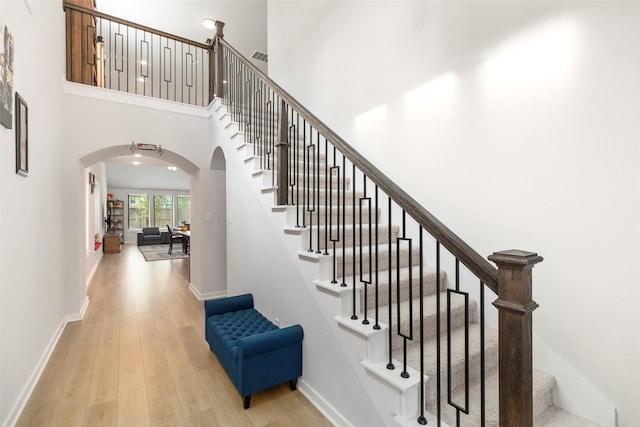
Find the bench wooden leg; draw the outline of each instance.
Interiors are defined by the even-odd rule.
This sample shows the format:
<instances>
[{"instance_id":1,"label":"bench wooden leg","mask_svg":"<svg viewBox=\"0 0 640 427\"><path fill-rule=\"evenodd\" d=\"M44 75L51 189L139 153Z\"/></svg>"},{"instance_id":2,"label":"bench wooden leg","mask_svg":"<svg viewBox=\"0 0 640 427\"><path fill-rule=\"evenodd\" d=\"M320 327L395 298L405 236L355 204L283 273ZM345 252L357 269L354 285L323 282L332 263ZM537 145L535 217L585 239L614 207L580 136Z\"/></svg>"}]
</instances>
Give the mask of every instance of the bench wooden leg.
<instances>
[{"instance_id":1,"label":"bench wooden leg","mask_svg":"<svg viewBox=\"0 0 640 427\"><path fill-rule=\"evenodd\" d=\"M251 395L248 395L243 397L243 406L245 410L249 408L250 407Z\"/></svg>"},{"instance_id":2,"label":"bench wooden leg","mask_svg":"<svg viewBox=\"0 0 640 427\"><path fill-rule=\"evenodd\" d=\"M290 390L295 391L297 387L297 378L295 378L289 381Z\"/></svg>"}]
</instances>

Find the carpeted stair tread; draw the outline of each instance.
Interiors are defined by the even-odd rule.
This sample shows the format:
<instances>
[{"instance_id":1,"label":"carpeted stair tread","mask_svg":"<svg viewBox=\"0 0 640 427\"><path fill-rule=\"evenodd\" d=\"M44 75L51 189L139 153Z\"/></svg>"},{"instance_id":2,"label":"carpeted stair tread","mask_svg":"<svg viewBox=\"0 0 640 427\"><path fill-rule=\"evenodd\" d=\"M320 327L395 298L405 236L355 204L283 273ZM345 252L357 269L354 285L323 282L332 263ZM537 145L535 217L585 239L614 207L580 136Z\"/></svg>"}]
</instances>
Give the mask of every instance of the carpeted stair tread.
<instances>
[{"instance_id":1,"label":"carpeted stair tread","mask_svg":"<svg viewBox=\"0 0 640 427\"><path fill-rule=\"evenodd\" d=\"M343 240L346 247L352 248L354 245L374 246L376 242L379 244L388 244L390 236L392 243L398 235L399 231L399 226L392 226L390 234L388 225L369 226L366 222L365 224L348 224L337 226L327 227L324 225L317 226L312 224L308 225L313 239L313 248L317 248L316 243L319 233L320 249L328 248L333 250L333 241L329 239L336 239L336 245L342 247ZM326 229L330 230L328 236Z\"/></svg>"},{"instance_id":2,"label":"carpeted stair tread","mask_svg":"<svg viewBox=\"0 0 640 427\"><path fill-rule=\"evenodd\" d=\"M409 275L411 272L413 289L412 292L414 296L418 296L420 291L420 266L411 266L398 269L388 270L379 270L378 275L378 303L380 307L387 305L389 300L389 273L391 273L392 298L394 298L397 290L397 273L400 272L400 285L401 295L406 295L409 293L405 291L409 286ZM423 296L432 295L436 290L437 271L429 267L423 267L423 274L422 278L423 284ZM369 309L375 308L375 284L370 284L368 287L367 304ZM445 290L446 274L443 270L440 275L440 279L441 283L440 290ZM364 309L364 290L360 292L361 305ZM353 278L347 276L346 283L353 283ZM356 276L357 283L360 283L359 276Z\"/></svg>"},{"instance_id":3,"label":"carpeted stair tread","mask_svg":"<svg viewBox=\"0 0 640 427\"><path fill-rule=\"evenodd\" d=\"M464 328L456 328L451 332L452 351L452 382L454 390L463 385L464 377ZM469 326L469 363L470 369L469 376L471 380L480 376L480 325L472 322ZM498 358L498 335L496 330L485 327L485 371L492 369L497 366ZM435 335L425 340L424 353L424 364L425 374L434 379L437 371L437 341ZM441 340L440 373L442 384L447 385L447 361L448 360L446 326L441 329ZM415 369L420 369L420 351L418 340L408 343L407 350L407 364ZM436 380L427 383L427 401L434 400L436 396ZM447 391L443 386L442 392Z\"/></svg>"},{"instance_id":4,"label":"carpeted stair tread","mask_svg":"<svg viewBox=\"0 0 640 427\"><path fill-rule=\"evenodd\" d=\"M353 201L354 193L348 190L344 192L336 190L329 191L322 189L318 191L313 200L309 199L308 194L302 190L298 191L295 189L288 191L288 199L289 203L294 203L305 208L316 206L322 206L326 204L325 201L330 201L337 202L339 194L341 201L344 194L346 202L346 206L354 206ZM360 191L355 191L355 208L359 209L358 201L364 194Z\"/></svg>"},{"instance_id":5,"label":"carpeted stair tread","mask_svg":"<svg viewBox=\"0 0 640 427\"><path fill-rule=\"evenodd\" d=\"M320 219L319 221L321 225L328 224L334 226L342 226L342 218L343 216L345 225L354 223L359 224L361 222L367 224L371 214L371 222L375 225L376 211L373 207L370 211L366 206L362 210L358 207L355 208L351 205L336 207L338 206L328 206L322 204L312 212L307 211L303 205L298 206L299 212L297 220L299 226L306 225L317 225L319 215ZM292 218L291 223L295 223L297 218ZM340 214L340 218L338 218L338 211ZM356 214L353 216L354 210Z\"/></svg>"},{"instance_id":6,"label":"carpeted stair tread","mask_svg":"<svg viewBox=\"0 0 640 427\"><path fill-rule=\"evenodd\" d=\"M446 292L440 292L440 297L441 303L438 311L437 300L438 295L434 293L424 297L423 301L423 335L425 339L434 338L437 332L437 325L438 312L440 313L441 331L446 331L447 325L447 315ZM414 295L412 300L406 300L400 301L400 329L405 335L409 335L411 317L413 317L413 336L414 340L419 340L420 320L420 300L419 296ZM464 302L460 299L452 300L451 307L451 324L454 329L461 328L465 325L465 307ZM379 321L388 325L392 325L394 332L398 330L397 302L395 300L392 307L392 322L389 321L389 313L388 306L380 307L379 312ZM477 308L476 301L470 300L468 317L469 321L474 318ZM399 337L394 337L393 342L393 348L397 350L402 347L402 339ZM410 301L414 305L410 311ZM368 317L372 317L373 313L368 313ZM408 292L404 295L409 296Z\"/></svg>"},{"instance_id":7,"label":"carpeted stair tread","mask_svg":"<svg viewBox=\"0 0 640 427\"><path fill-rule=\"evenodd\" d=\"M554 377L542 371L534 370L533 377L534 419L549 409L552 402L550 396L555 383ZM485 426L490 427L495 427L499 426L498 413L498 368L493 368L485 373ZM476 377L470 384L469 391L469 414L460 413L460 427L473 427L481 425L480 377ZM443 421L450 425L456 425L456 412L455 407L448 405L446 394L441 400L441 412ZM464 388L453 390L452 399L456 404L463 406L465 402L464 393ZM429 412L435 414L437 410L436 400L429 401L426 407Z\"/></svg>"},{"instance_id":8,"label":"carpeted stair tread","mask_svg":"<svg viewBox=\"0 0 640 427\"><path fill-rule=\"evenodd\" d=\"M599 425L583 418L563 410L555 406L550 406L547 410L534 419L534 425L540 427L600 427Z\"/></svg>"},{"instance_id":9,"label":"carpeted stair tread","mask_svg":"<svg viewBox=\"0 0 640 427\"><path fill-rule=\"evenodd\" d=\"M370 254L372 269L375 269L376 248L377 248L378 270L396 269L398 256L397 246L392 244L390 249L388 244L383 244L376 247L371 255L368 246L347 248L343 251L341 247L335 249L335 259L338 281L343 277L342 265L344 257L344 277L351 276L355 273L360 275L360 263L363 262L364 276L367 277ZM411 265L418 265L419 261L419 251L416 245L412 246L411 257L407 248L400 248L400 260L399 267L407 267Z\"/></svg>"}]
</instances>

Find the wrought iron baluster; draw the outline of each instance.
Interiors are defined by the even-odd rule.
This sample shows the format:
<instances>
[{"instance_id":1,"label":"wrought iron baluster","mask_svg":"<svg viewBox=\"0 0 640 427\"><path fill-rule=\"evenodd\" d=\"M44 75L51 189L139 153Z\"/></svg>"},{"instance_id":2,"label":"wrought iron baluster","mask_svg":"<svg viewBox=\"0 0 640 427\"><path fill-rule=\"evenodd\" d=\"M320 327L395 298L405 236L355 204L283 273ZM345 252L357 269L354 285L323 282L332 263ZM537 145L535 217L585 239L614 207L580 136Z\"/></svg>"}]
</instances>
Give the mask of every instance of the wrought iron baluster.
<instances>
[{"instance_id":1,"label":"wrought iron baluster","mask_svg":"<svg viewBox=\"0 0 640 427\"><path fill-rule=\"evenodd\" d=\"M330 201L332 197L332 192L329 185L331 178L329 175L328 156L328 140L324 137L325 146L324 144L325 162L324 160L325 168L325 189L329 192L325 199L325 216L324 220L325 232L325 242L324 246L325 250L323 255L329 255L328 249L329 241L329 234L331 233L331 229L327 215L330 215L329 211ZM335 253L335 247L334 250ZM335 275L334 278L335 281Z\"/></svg>"},{"instance_id":2,"label":"wrought iron baluster","mask_svg":"<svg viewBox=\"0 0 640 427\"><path fill-rule=\"evenodd\" d=\"M377 185L375 187L375 255L375 323L373 329L377 330L381 329L379 322L379 228L378 230L379 217L378 213L379 209L378 200L379 202L379 189ZM368 211L369 218L371 218L371 211Z\"/></svg>"},{"instance_id":3,"label":"wrought iron baluster","mask_svg":"<svg viewBox=\"0 0 640 427\"><path fill-rule=\"evenodd\" d=\"M391 370L395 369L395 365L393 363L392 353L393 345L393 325L392 308L393 304L392 289L392 267L391 269L392 261L392 238L391 234L392 224L392 200L390 196L387 196L388 200L388 252L387 256L388 270L388 317L389 321L388 338L388 358L387 369Z\"/></svg>"},{"instance_id":4,"label":"wrought iron baluster","mask_svg":"<svg viewBox=\"0 0 640 427\"><path fill-rule=\"evenodd\" d=\"M417 422L422 425L426 425L427 421L425 415L425 391L424 348L424 269L423 246L423 227L419 226L419 254L420 258L419 265L419 272L420 276L419 285L419 301L420 335L419 339L420 367L420 390L419 394L420 400L420 413L417 419Z\"/></svg>"},{"instance_id":5,"label":"wrought iron baluster","mask_svg":"<svg viewBox=\"0 0 640 427\"><path fill-rule=\"evenodd\" d=\"M438 374L436 378L436 411L439 426L442 418L441 397L441 374L440 376L441 368L441 315L440 317L441 310L441 294L439 291L441 280L441 275L440 270L441 266L440 249L440 242L436 241L436 280L438 288L438 292L436 292L436 314L437 312L436 321L436 371Z\"/></svg>"},{"instance_id":6,"label":"wrought iron baluster","mask_svg":"<svg viewBox=\"0 0 640 427\"><path fill-rule=\"evenodd\" d=\"M336 164L336 155L337 149L333 146L333 165L330 169L331 175L329 182L330 187L329 200L329 206L327 210L330 208L332 211L328 213L329 217L329 229L331 233L330 239L333 245L332 279L331 283L336 284L337 282L337 264L336 243L340 241L340 166ZM333 210L334 206L333 199L333 193L334 171L336 178L336 199L337 203L335 204L336 210L336 229L334 235L333 228L333 223L334 219Z\"/></svg>"},{"instance_id":7,"label":"wrought iron baluster","mask_svg":"<svg viewBox=\"0 0 640 427\"><path fill-rule=\"evenodd\" d=\"M352 196L352 265L352 313L351 320L359 319L356 310L357 297L356 278L356 264L357 260L356 255L356 199L356 169L355 164L352 163L352 189L351 187ZM362 266L362 258L359 262Z\"/></svg>"},{"instance_id":8,"label":"wrought iron baluster","mask_svg":"<svg viewBox=\"0 0 640 427\"><path fill-rule=\"evenodd\" d=\"M315 204L316 208L316 225L317 239L316 253L322 253L320 249L321 245L321 235L320 206L320 138L320 132L316 130L316 151L315 162L316 168L315 173L314 186L316 189L316 200ZM326 194L327 190L325 185L325 201L329 195ZM325 236L326 234L326 226L325 228ZM325 249L326 251L326 244Z\"/></svg>"},{"instance_id":9,"label":"wrought iron baluster","mask_svg":"<svg viewBox=\"0 0 640 427\"><path fill-rule=\"evenodd\" d=\"M468 323L469 303L469 297L468 293L461 291L460 286L459 259L455 258L455 290L447 289L447 347L448 351L447 372L448 404L456 409L456 420L459 425L461 417L461 412L465 414L469 414L469 327ZM464 354L465 400L463 405L453 401L452 392L452 350L451 325L452 321L451 316L451 297L453 293L464 296L464 310L465 314L464 325Z\"/></svg>"},{"instance_id":10,"label":"wrought iron baluster","mask_svg":"<svg viewBox=\"0 0 640 427\"><path fill-rule=\"evenodd\" d=\"M397 237L396 260L396 296L397 334L403 339L403 370L401 373L402 378L409 378L407 366L407 341L413 340L413 324L412 277L412 239L406 237L406 213L403 208L402 215L402 237ZM409 333L402 332L401 312L402 314L401 303L401 281L400 276L401 254L401 242L406 242L408 250L409 267L408 271L409 275L409 296L408 300L409 310Z\"/></svg>"},{"instance_id":11,"label":"wrought iron baluster","mask_svg":"<svg viewBox=\"0 0 640 427\"><path fill-rule=\"evenodd\" d=\"M345 176L342 183L342 204L343 208L342 223L342 272L342 278L341 287L347 287L346 278L346 234L345 230L346 220L346 172L346 159L343 153L342 155L342 170Z\"/></svg>"},{"instance_id":12,"label":"wrought iron baluster","mask_svg":"<svg viewBox=\"0 0 640 427\"><path fill-rule=\"evenodd\" d=\"M364 197L360 198L359 209L359 228L360 266L360 281L363 285L364 297L364 306L363 310L364 316L362 323L366 325L370 324L367 314L368 314L368 287L372 282L372 254L373 256L371 229L372 229L371 218L369 214L368 227L368 237L367 241L368 249L368 257L367 270L364 269L363 250L364 242L363 225L364 221L363 214L363 202L367 208L367 212L370 212L371 208L371 198L367 196L367 176L363 175L363 183Z\"/></svg>"},{"instance_id":13,"label":"wrought iron baluster","mask_svg":"<svg viewBox=\"0 0 640 427\"><path fill-rule=\"evenodd\" d=\"M315 162L315 153L316 145L312 143L304 148L306 155L305 160L307 165L306 172L306 180L305 184L306 194L306 198L305 202L306 206L305 218L309 214L309 252L313 252L312 242L313 238L313 214L315 210L316 196L316 184L315 173L316 169L314 164ZM310 139L313 140L312 133L313 131L310 127Z\"/></svg>"}]
</instances>

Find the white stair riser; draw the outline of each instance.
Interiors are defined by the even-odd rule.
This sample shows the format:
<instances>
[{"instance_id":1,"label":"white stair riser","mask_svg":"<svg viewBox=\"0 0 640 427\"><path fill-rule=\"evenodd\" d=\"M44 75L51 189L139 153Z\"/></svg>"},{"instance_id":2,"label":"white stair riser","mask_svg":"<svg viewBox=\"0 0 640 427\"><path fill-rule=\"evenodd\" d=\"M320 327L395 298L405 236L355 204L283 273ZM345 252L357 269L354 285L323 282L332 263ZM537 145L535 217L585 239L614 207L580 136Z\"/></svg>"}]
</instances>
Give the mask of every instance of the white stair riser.
<instances>
[{"instance_id":1,"label":"white stair riser","mask_svg":"<svg viewBox=\"0 0 640 427\"><path fill-rule=\"evenodd\" d=\"M361 275L369 282L372 282L373 274L376 267L376 247L371 257L367 248L355 247L357 248L347 248L344 252L340 249L336 250L335 256L337 273L338 279L342 279L343 265L344 258L344 278L353 275L354 270L357 275ZM397 245L391 245L391 252L388 245L379 245L377 248L377 263L378 271L393 269L397 267L407 267L411 265L416 266L419 264L419 252L417 248L412 248L411 258L407 249L402 248L398 257ZM362 262L362 274L360 268ZM359 252L362 248L362 254ZM368 267L371 266L371 271Z\"/></svg>"},{"instance_id":2,"label":"white stair riser","mask_svg":"<svg viewBox=\"0 0 640 427\"><path fill-rule=\"evenodd\" d=\"M388 305L389 297L389 292L388 271L380 271L378 275L378 302L379 306L384 306ZM434 294L436 290L436 277L435 273L427 272L423 276L423 295L428 296ZM420 283L419 270L414 267L415 272L413 273L412 282L413 288L412 292L414 297L419 295L420 289ZM371 310L375 308L375 287L372 283L368 288L367 308ZM408 294L407 290L409 286L409 279L407 274L403 274L400 279L400 289L403 296ZM394 298L397 290L397 284L396 271L392 270L392 298ZM446 275L443 271L441 274L441 285L438 290L443 290L446 285ZM364 308L364 291L361 292L362 306ZM352 283L351 279L347 279L347 282Z\"/></svg>"}]
</instances>

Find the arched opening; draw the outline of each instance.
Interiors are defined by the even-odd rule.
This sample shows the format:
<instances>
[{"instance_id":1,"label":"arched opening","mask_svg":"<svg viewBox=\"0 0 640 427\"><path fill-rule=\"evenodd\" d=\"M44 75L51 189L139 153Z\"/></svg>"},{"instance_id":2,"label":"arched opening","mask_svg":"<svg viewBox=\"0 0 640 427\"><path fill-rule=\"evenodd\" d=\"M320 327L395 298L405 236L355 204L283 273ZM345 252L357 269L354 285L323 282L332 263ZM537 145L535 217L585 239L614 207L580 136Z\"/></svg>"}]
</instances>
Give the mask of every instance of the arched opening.
<instances>
[{"instance_id":1,"label":"arched opening","mask_svg":"<svg viewBox=\"0 0 640 427\"><path fill-rule=\"evenodd\" d=\"M104 164L113 162L125 157L133 161L133 153L130 146L124 145L103 148L79 158L80 165L83 169L92 168L96 169L96 173L102 172L102 179L101 188L92 189L93 193L85 190L85 196L79 198L79 211L84 213L79 215L78 232L81 237L78 242L81 247L78 253L79 269L81 288L83 282L86 287L101 258L101 252L96 248L95 254L87 249L87 241L92 240L99 230L99 221L95 217L104 216L106 199L109 188L106 181L107 173ZM139 151L135 152L142 164L152 164L164 167L170 166L178 168L188 175L188 182L183 182L187 187L190 196L199 194L200 181L193 178L198 175L199 168L193 162L179 154L163 148L161 153L154 151ZM196 262L189 262L189 267L192 271L194 264L200 266L204 264L199 261L200 253L194 251L193 258L199 258ZM191 211L192 224L200 218L199 213ZM130 186L135 188L135 182ZM124 223L125 229L129 227ZM91 211L87 210L90 205Z\"/></svg>"},{"instance_id":2,"label":"arched opening","mask_svg":"<svg viewBox=\"0 0 640 427\"><path fill-rule=\"evenodd\" d=\"M212 211L210 215L205 214L205 221L212 221L213 237L212 241L213 247L213 262L215 274L214 280L217 284L216 289L223 289L226 295L227 283L227 220L226 167L226 159L223 151L221 147L216 147L214 150L211 163L212 179Z\"/></svg>"}]
</instances>

